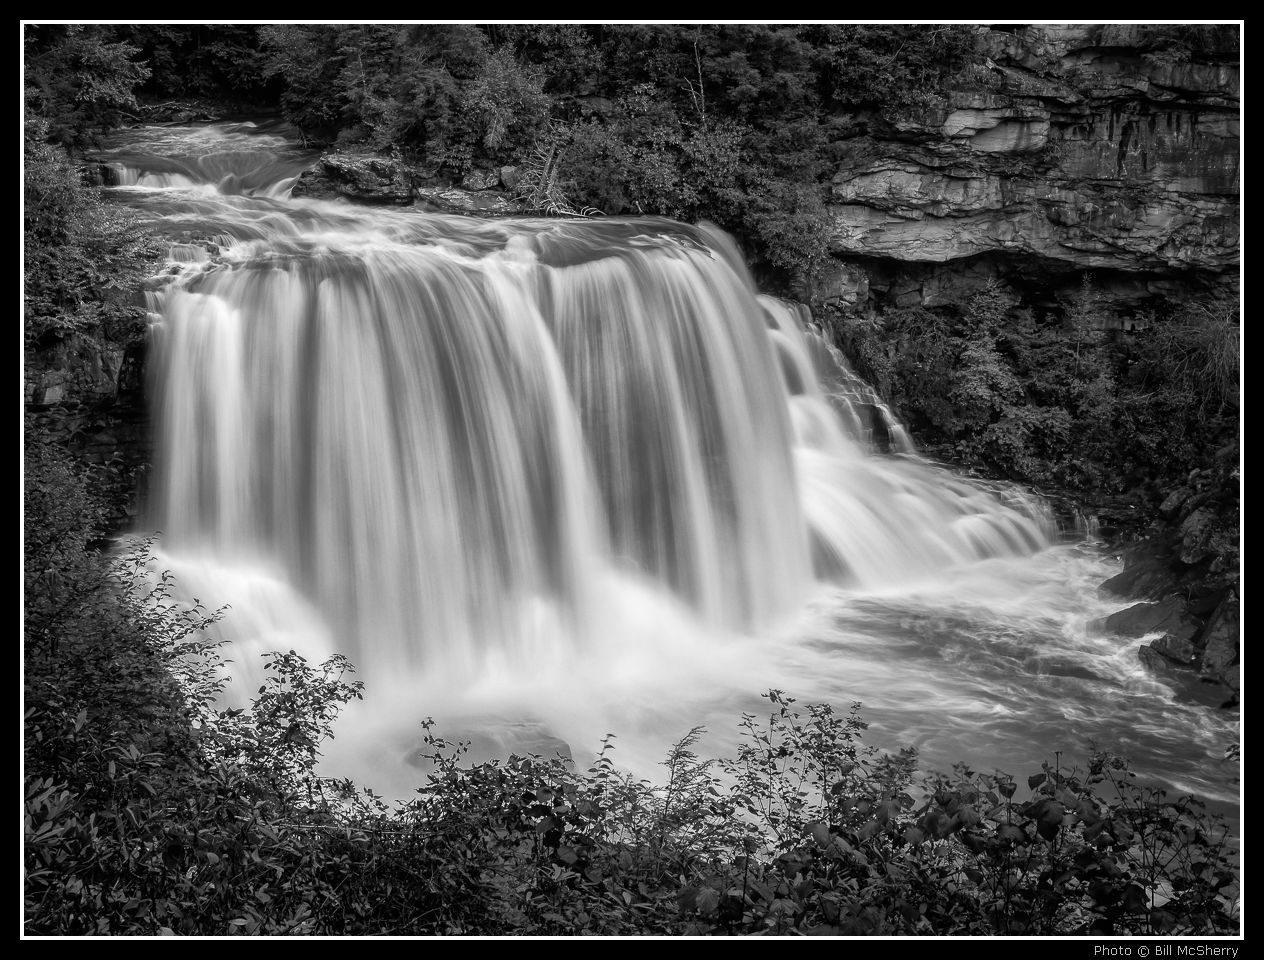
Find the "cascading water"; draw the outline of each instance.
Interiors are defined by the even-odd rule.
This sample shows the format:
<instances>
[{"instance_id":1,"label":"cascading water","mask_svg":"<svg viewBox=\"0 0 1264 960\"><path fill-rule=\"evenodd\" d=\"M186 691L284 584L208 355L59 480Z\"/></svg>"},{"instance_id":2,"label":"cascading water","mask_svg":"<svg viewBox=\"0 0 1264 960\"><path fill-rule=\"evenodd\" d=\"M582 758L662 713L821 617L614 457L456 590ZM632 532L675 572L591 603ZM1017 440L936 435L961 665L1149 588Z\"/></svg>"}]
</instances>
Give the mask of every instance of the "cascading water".
<instances>
[{"instance_id":1,"label":"cascading water","mask_svg":"<svg viewBox=\"0 0 1264 960\"><path fill-rule=\"evenodd\" d=\"M341 728L331 764L401 795L418 779L406 766L421 718L432 715L496 746L536 749L565 742L580 756L608 731L620 735L624 762L636 767L698 722L729 729L764 689L780 687L802 699L859 700L887 745L916 744L942 766L958 759L1019 771L1055 750L1086 752L1089 739L1118 747L1151 773L1210 796L1228 795L1207 757L1234 738L1227 719L1173 700L1137 666L1134 647L1090 635L1085 622L1110 610L1092 591L1111 569L1087 544L1056 544L1039 502L1015 489L967 481L921 460L881 400L810 332L794 306L756 294L731 242L717 231L661 221L478 220L285 197L305 158L281 138L242 125L135 132L111 155L120 197L175 239L171 285L154 295L157 462L152 524L163 532L162 561L189 595L233 606L223 624L244 690L257 686L257 653L276 648L349 655L367 684L367 701Z\"/></svg>"}]
</instances>

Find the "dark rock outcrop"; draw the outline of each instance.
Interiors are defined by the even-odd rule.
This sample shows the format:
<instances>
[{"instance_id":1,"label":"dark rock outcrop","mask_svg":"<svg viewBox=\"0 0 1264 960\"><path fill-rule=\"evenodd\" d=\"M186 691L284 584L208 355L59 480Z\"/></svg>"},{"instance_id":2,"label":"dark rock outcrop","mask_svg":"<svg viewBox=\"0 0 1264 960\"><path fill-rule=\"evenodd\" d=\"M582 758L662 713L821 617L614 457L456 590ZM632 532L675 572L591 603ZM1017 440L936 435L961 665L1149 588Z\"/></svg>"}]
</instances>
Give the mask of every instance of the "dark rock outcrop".
<instances>
[{"instance_id":1,"label":"dark rock outcrop","mask_svg":"<svg viewBox=\"0 0 1264 960\"><path fill-rule=\"evenodd\" d=\"M1202 638L1204 645L1201 663L1201 675L1205 679L1224 683L1236 693L1240 688L1239 664L1240 660L1240 641L1239 604L1237 595L1229 595L1216 609L1203 631Z\"/></svg>"},{"instance_id":2,"label":"dark rock outcrop","mask_svg":"<svg viewBox=\"0 0 1264 960\"><path fill-rule=\"evenodd\" d=\"M1126 304L1235 281L1239 258L1239 75L1236 48L1166 55L1143 25L1028 26L984 33L985 67L964 78L942 107L896 125L869 121L867 132L849 139L827 194L838 271L816 298L854 311L872 303L901 306L957 303L992 277L1046 291L1073 290L1086 270L1104 295Z\"/></svg>"},{"instance_id":3,"label":"dark rock outcrop","mask_svg":"<svg viewBox=\"0 0 1264 960\"><path fill-rule=\"evenodd\" d=\"M397 157L335 152L323 155L313 168L303 173L291 191L294 196L327 199L345 198L356 202L399 205L417 204L433 211L484 216L503 216L522 212L522 205L501 187L506 177L515 178L514 168L505 167L499 170L473 170L466 174L458 185L434 169L407 162Z\"/></svg>"},{"instance_id":4,"label":"dark rock outcrop","mask_svg":"<svg viewBox=\"0 0 1264 960\"><path fill-rule=\"evenodd\" d=\"M1091 624L1090 628L1132 639L1158 634L1138 650L1139 658L1152 674L1170 684L1183 697L1220 706L1235 705L1240 693L1240 603L1236 580L1212 574L1215 552L1192 564L1184 560L1181 518L1209 509L1190 505L1207 502L1206 490L1195 487L1163 501L1171 523L1165 534L1157 534L1124 551L1125 570L1099 586L1100 594L1124 598L1145 598L1146 602L1138 603ZM1178 501L1188 513L1181 515Z\"/></svg>"},{"instance_id":5,"label":"dark rock outcrop","mask_svg":"<svg viewBox=\"0 0 1264 960\"><path fill-rule=\"evenodd\" d=\"M449 212L487 216L509 215L521 212L521 205L503 192L491 189L475 191L452 187L421 187L415 191L415 202L437 212Z\"/></svg>"},{"instance_id":6,"label":"dark rock outcrop","mask_svg":"<svg viewBox=\"0 0 1264 960\"><path fill-rule=\"evenodd\" d=\"M330 153L322 156L315 166L302 174L292 190L293 196L306 196L324 199L343 197L361 202L387 204L410 204L413 200L417 171L401 161L378 156L341 153Z\"/></svg>"},{"instance_id":7,"label":"dark rock outcrop","mask_svg":"<svg viewBox=\"0 0 1264 960\"><path fill-rule=\"evenodd\" d=\"M70 335L42 349L26 348L24 390L27 403L50 404L83 398L98 399L112 397L116 392L125 364L127 352L123 345L88 336Z\"/></svg>"},{"instance_id":8,"label":"dark rock outcrop","mask_svg":"<svg viewBox=\"0 0 1264 960\"><path fill-rule=\"evenodd\" d=\"M1175 655L1168 658L1176 660L1187 651L1191 654L1183 660L1188 664L1193 659L1190 641L1198 632L1199 624L1185 613L1185 604L1177 598L1172 597L1160 602L1142 602L1111 615L1101 622L1101 627L1108 632L1127 637L1139 637L1152 633L1160 633L1162 646L1173 651Z\"/></svg>"}]
</instances>

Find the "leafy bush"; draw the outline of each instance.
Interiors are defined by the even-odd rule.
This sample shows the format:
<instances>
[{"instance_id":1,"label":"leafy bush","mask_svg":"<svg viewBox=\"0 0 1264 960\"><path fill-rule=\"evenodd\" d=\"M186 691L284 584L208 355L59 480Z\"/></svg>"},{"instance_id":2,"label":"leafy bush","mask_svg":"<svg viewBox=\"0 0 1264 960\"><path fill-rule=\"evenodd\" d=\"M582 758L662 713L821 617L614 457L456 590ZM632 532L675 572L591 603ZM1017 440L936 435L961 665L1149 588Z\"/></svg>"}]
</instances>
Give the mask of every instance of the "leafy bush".
<instances>
[{"instance_id":1,"label":"leafy bush","mask_svg":"<svg viewBox=\"0 0 1264 960\"><path fill-rule=\"evenodd\" d=\"M26 344L42 346L77 335L101 336L122 344L138 338L144 329L145 312L137 300L140 283L157 262L159 248L128 213L106 206L93 189L84 186L77 170L60 150L40 142L46 125L37 118L28 117L24 147L24 315Z\"/></svg>"},{"instance_id":2,"label":"leafy bush","mask_svg":"<svg viewBox=\"0 0 1264 960\"><path fill-rule=\"evenodd\" d=\"M1194 803L1134 785L1118 762L1094 756L1086 776L1048 765L1028 781L1030 799L1019 803L1012 778L967 770L915 780L915 754L882 755L858 742L864 722L818 704L799 714L793 700L773 690L767 721L744 718L745 741L735 759L719 766L694 753L700 731L691 731L668 753L666 782L658 786L617 772L607 746L585 774L560 758L518 757L463 767L464 748L426 732L432 770L415 800L393 811L374 795L316 777L310 734L327 735L335 707L359 691L334 678L344 663L313 671L292 654L281 659L255 710L259 725L226 715L183 741L184 750L148 751L79 715L28 712L28 744L57 759L28 769L26 804L27 930L32 933L505 934L564 935L742 933L892 934L1229 933L1237 929L1236 880L1225 835ZM285 784L256 776L272 759L289 771ZM245 743L250 763L241 767L228 754Z\"/></svg>"},{"instance_id":3,"label":"leafy bush","mask_svg":"<svg viewBox=\"0 0 1264 960\"><path fill-rule=\"evenodd\" d=\"M1150 316L1131 333L1106 309L1087 280L1079 292L1057 311L1039 317L994 283L970 299L959 315L919 307L895 310L872 320L834 319L835 336L879 390L895 404L920 438L960 460L1025 482L1110 494L1134 490L1157 505L1190 471L1210 467L1217 452L1237 436L1240 328L1236 304L1218 300L1178 304L1164 317Z\"/></svg>"}]
</instances>

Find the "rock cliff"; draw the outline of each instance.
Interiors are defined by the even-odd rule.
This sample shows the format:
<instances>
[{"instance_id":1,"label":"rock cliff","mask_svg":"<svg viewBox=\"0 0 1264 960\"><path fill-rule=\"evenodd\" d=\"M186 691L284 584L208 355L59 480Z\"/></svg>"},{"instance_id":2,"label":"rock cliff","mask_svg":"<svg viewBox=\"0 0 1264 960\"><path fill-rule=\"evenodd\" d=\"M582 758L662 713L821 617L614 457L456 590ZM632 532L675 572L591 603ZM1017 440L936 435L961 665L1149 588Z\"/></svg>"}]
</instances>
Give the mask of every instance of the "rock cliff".
<instances>
[{"instance_id":1,"label":"rock cliff","mask_svg":"<svg viewBox=\"0 0 1264 960\"><path fill-rule=\"evenodd\" d=\"M943 305L965 297L989 277L1000 277L1038 300L1078 286L1085 271L1103 293L1126 304L1236 282L1239 259L1239 64L1235 34L1224 29L1184 35L1175 27L1089 25L1008 27L984 33L985 61L950 91L946 103L913 119L891 124L859 118L827 190L836 272L815 297L853 310L877 305Z\"/></svg>"}]
</instances>

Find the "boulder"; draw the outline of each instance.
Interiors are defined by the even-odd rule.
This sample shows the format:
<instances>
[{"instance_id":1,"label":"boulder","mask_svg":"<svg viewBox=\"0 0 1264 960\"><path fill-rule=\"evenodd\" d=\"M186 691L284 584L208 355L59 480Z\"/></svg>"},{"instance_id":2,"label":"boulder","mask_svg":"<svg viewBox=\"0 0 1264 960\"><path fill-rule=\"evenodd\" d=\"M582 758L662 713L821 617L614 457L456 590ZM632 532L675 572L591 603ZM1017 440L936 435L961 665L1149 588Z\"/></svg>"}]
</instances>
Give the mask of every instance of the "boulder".
<instances>
[{"instance_id":1,"label":"boulder","mask_svg":"<svg viewBox=\"0 0 1264 960\"><path fill-rule=\"evenodd\" d=\"M1176 578L1168 562L1160 559L1151 557L1125 567L1124 571L1102 583L1098 589L1100 595L1108 595L1124 598L1138 598L1157 600L1167 596L1176 587Z\"/></svg>"},{"instance_id":2,"label":"boulder","mask_svg":"<svg viewBox=\"0 0 1264 960\"><path fill-rule=\"evenodd\" d=\"M1207 507L1199 507L1182 521L1179 530L1181 540L1180 549L1180 560L1187 564L1193 564L1208 557L1212 552L1211 543L1216 524L1216 513Z\"/></svg>"},{"instance_id":3,"label":"boulder","mask_svg":"<svg viewBox=\"0 0 1264 960\"><path fill-rule=\"evenodd\" d=\"M366 203L407 204L412 202L414 194L412 170L405 164L395 159L377 156L341 153L323 155L314 168L303 173L292 191L293 195L323 198L339 196Z\"/></svg>"},{"instance_id":4,"label":"boulder","mask_svg":"<svg viewBox=\"0 0 1264 960\"><path fill-rule=\"evenodd\" d=\"M1127 637L1140 637L1153 633L1162 634L1163 648L1176 652L1184 649L1184 644L1190 644L1199 631L1199 623L1186 610L1184 602L1180 598L1171 597L1160 602L1142 602L1111 615L1093 624L1105 632Z\"/></svg>"},{"instance_id":5,"label":"boulder","mask_svg":"<svg viewBox=\"0 0 1264 960\"><path fill-rule=\"evenodd\" d=\"M1166 519L1172 519L1178 516L1185 503L1193 496L1193 492L1190 488L1182 486L1168 494L1158 508L1160 516Z\"/></svg>"},{"instance_id":6,"label":"boulder","mask_svg":"<svg viewBox=\"0 0 1264 960\"><path fill-rule=\"evenodd\" d=\"M418 205L439 212L463 213L484 216L512 215L521 212L521 203L498 191L468 191L460 188L420 187L416 191L416 201Z\"/></svg>"},{"instance_id":7,"label":"boulder","mask_svg":"<svg viewBox=\"0 0 1264 960\"><path fill-rule=\"evenodd\" d=\"M1199 651L1190 638L1182 633L1177 634L1167 633L1151 642L1150 646L1157 652L1171 662L1183 666L1192 666L1197 659Z\"/></svg>"},{"instance_id":8,"label":"boulder","mask_svg":"<svg viewBox=\"0 0 1264 960\"><path fill-rule=\"evenodd\" d=\"M1138 650L1138 659L1153 677L1168 686L1179 699L1215 708L1232 705L1236 697L1233 689L1223 684L1204 682L1193 673L1175 666L1161 654L1148 645L1142 645Z\"/></svg>"}]
</instances>

